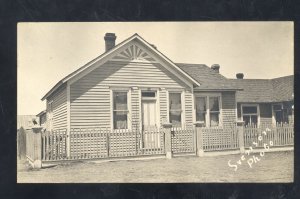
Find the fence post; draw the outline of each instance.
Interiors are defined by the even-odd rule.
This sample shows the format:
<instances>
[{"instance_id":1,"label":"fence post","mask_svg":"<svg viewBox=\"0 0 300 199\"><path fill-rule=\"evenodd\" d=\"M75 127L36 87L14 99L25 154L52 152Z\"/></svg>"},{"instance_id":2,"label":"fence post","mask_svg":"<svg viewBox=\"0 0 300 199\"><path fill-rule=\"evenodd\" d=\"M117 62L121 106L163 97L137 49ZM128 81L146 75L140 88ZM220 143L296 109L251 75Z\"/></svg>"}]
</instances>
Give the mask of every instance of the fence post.
<instances>
[{"instance_id":1,"label":"fence post","mask_svg":"<svg viewBox=\"0 0 300 199\"><path fill-rule=\"evenodd\" d=\"M171 159L172 157L172 147L171 134L171 130L172 124L170 123L167 123L163 124L163 125L165 136L165 147L166 157L167 159Z\"/></svg>"},{"instance_id":2,"label":"fence post","mask_svg":"<svg viewBox=\"0 0 300 199\"><path fill-rule=\"evenodd\" d=\"M26 159L26 132L24 128L22 127L21 126L19 130L18 128L17 135L17 152L19 153L17 153L20 160Z\"/></svg>"},{"instance_id":3,"label":"fence post","mask_svg":"<svg viewBox=\"0 0 300 199\"><path fill-rule=\"evenodd\" d=\"M202 127L204 127L204 123L203 121L199 121L195 123L194 123L196 131L196 150L197 156L201 157L204 156L203 143L203 134Z\"/></svg>"},{"instance_id":4,"label":"fence post","mask_svg":"<svg viewBox=\"0 0 300 199\"><path fill-rule=\"evenodd\" d=\"M237 126L237 130L239 145L241 154L242 153L246 152L245 151L244 135L244 121L238 121L236 122Z\"/></svg>"},{"instance_id":5,"label":"fence post","mask_svg":"<svg viewBox=\"0 0 300 199\"><path fill-rule=\"evenodd\" d=\"M42 166L42 135L41 135L43 127L34 127L32 128L33 138L32 142L33 146L33 154L32 161L33 162L29 161L33 168L41 168Z\"/></svg>"}]
</instances>

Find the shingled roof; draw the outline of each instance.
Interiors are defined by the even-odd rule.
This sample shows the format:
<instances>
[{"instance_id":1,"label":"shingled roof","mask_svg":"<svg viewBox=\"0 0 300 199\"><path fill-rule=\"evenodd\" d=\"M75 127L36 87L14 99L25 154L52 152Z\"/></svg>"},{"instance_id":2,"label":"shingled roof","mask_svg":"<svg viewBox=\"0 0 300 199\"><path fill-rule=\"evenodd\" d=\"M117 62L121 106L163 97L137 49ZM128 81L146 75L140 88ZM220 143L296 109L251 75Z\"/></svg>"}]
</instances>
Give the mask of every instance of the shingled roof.
<instances>
[{"instance_id":1,"label":"shingled roof","mask_svg":"<svg viewBox=\"0 0 300 199\"><path fill-rule=\"evenodd\" d=\"M292 75L289 76L281 77L273 79L272 80L273 92L274 100L277 101L289 101L293 99L294 89L294 76Z\"/></svg>"},{"instance_id":2,"label":"shingled roof","mask_svg":"<svg viewBox=\"0 0 300 199\"><path fill-rule=\"evenodd\" d=\"M242 102L246 103L251 102L259 103L257 102L265 103L274 102L289 101L293 99L294 85L294 75L289 75L291 76L286 76L278 78L272 79L231 79L232 83L244 89L237 92L237 102Z\"/></svg>"},{"instance_id":3,"label":"shingled roof","mask_svg":"<svg viewBox=\"0 0 300 199\"><path fill-rule=\"evenodd\" d=\"M178 63L174 63L178 66L184 71L188 74L194 79L200 83L200 86L199 86L193 89L196 90L225 90L237 90L241 89L239 85L236 84L219 73L215 71L206 65L204 64L196 64Z\"/></svg>"}]
</instances>

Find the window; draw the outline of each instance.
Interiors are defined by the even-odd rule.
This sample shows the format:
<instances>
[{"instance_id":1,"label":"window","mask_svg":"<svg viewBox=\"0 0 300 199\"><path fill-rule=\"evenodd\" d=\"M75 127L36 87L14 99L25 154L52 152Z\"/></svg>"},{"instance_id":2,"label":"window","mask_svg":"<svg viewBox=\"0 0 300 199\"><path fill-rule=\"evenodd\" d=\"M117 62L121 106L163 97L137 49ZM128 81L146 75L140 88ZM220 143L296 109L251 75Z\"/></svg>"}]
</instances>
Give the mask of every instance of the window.
<instances>
[{"instance_id":1,"label":"window","mask_svg":"<svg viewBox=\"0 0 300 199\"><path fill-rule=\"evenodd\" d=\"M219 126L219 116L220 112L219 105L219 98L217 97L209 97L209 111L210 117L209 115L210 121L210 126Z\"/></svg>"},{"instance_id":2,"label":"window","mask_svg":"<svg viewBox=\"0 0 300 199\"><path fill-rule=\"evenodd\" d=\"M243 120L245 123L245 125L257 125L258 123L258 106L256 105L251 105L247 106L242 106L242 116Z\"/></svg>"},{"instance_id":3,"label":"window","mask_svg":"<svg viewBox=\"0 0 300 199\"><path fill-rule=\"evenodd\" d=\"M169 96L169 119L171 124L172 122L173 126L181 126L182 117L181 119L182 110L181 107L182 107L181 102L181 93L170 93Z\"/></svg>"},{"instance_id":4,"label":"window","mask_svg":"<svg viewBox=\"0 0 300 199\"><path fill-rule=\"evenodd\" d=\"M142 97L145 98L155 98L156 96L156 92L154 91L143 91L142 93Z\"/></svg>"},{"instance_id":5,"label":"window","mask_svg":"<svg viewBox=\"0 0 300 199\"><path fill-rule=\"evenodd\" d=\"M196 97L195 99L196 117L196 121L203 121L206 127L207 126L211 126L211 127L220 125L220 97L216 96L202 96L200 97Z\"/></svg>"},{"instance_id":6,"label":"window","mask_svg":"<svg viewBox=\"0 0 300 199\"><path fill-rule=\"evenodd\" d=\"M289 122L288 117L288 109L284 109L282 105L283 104L276 104L274 105L273 106L273 111L274 117L276 124L281 123L287 123Z\"/></svg>"},{"instance_id":7,"label":"window","mask_svg":"<svg viewBox=\"0 0 300 199\"><path fill-rule=\"evenodd\" d=\"M196 121L203 121L205 125L206 121L206 97L196 97Z\"/></svg>"},{"instance_id":8,"label":"window","mask_svg":"<svg viewBox=\"0 0 300 199\"><path fill-rule=\"evenodd\" d=\"M128 115L127 96L127 92L113 92L113 128L116 129L127 129L128 127Z\"/></svg>"}]
</instances>

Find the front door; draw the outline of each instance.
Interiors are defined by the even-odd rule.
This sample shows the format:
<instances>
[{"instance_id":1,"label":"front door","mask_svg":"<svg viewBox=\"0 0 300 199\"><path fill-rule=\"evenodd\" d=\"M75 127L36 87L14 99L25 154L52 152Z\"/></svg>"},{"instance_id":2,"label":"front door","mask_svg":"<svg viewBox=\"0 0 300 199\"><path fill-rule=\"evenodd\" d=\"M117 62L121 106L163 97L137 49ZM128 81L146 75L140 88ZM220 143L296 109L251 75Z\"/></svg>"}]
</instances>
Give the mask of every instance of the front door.
<instances>
[{"instance_id":1,"label":"front door","mask_svg":"<svg viewBox=\"0 0 300 199\"><path fill-rule=\"evenodd\" d=\"M156 100L143 100L142 103L142 120L143 140L143 148L159 148L160 146L160 138L157 127L157 121Z\"/></svg>"}]
</instances>

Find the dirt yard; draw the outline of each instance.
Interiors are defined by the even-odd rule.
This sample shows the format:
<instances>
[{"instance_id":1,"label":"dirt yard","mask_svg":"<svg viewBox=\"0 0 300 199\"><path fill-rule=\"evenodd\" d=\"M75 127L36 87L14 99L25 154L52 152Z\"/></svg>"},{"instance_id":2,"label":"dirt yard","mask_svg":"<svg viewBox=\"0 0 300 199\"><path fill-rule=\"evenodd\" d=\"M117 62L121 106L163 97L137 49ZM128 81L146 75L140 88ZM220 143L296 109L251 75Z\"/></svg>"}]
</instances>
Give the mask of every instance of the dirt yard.
<instances>
[{"instance_id":1,"label":"dirt yard","mask_svg":"<svg viewBox=\"0 0 300 199\"><path fill-rule=\"evenodd\" d=\"M240 165L236 163L241 157L241 155L227 155L211 157L198 157L194 156L178 157L171 159L133 160L105 162L86 161L82 162L64 163L51 168L45 168L38 170L33 170L23 163L18 163L18 183L85 183L132 182L149 182L153 183L166 182L293 182L293 177L294 165L293 158L294 154L292 150L289 152L279 152L265 153L263 157L258 154L251 154ZM260 159L260 161L252 163L252 169L247 162L251 163L249 159L254 155ZM237 165L237 170L234 171L235 167L228 167L228 160L233 164Z\"/></svg>"}]
</instances>

